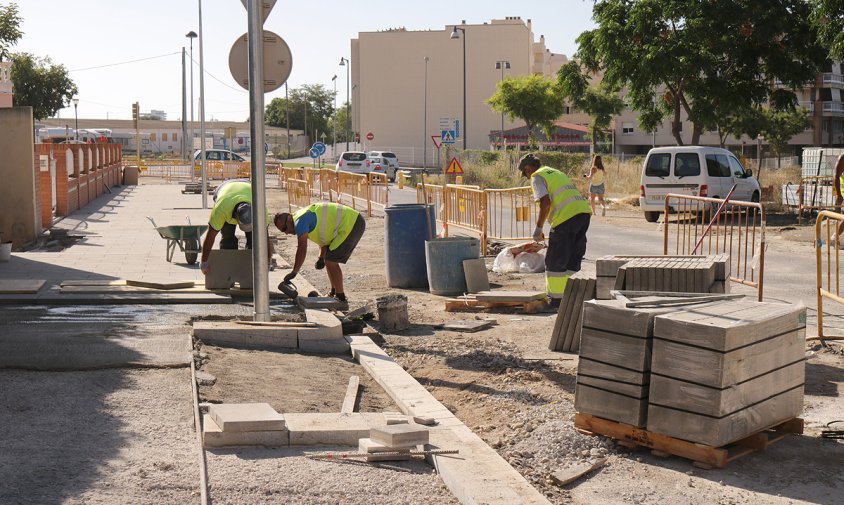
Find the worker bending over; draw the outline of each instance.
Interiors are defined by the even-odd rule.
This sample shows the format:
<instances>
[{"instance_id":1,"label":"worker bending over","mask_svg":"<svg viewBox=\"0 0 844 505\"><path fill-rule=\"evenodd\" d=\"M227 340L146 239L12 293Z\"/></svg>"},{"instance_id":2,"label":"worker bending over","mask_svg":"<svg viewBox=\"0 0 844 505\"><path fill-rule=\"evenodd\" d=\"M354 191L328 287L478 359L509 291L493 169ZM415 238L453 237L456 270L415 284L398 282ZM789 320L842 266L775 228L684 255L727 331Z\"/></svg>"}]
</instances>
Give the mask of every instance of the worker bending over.
<instances>
[{"instance_id":1,"label":"worker bending over","mask_svg":"<svg viewBox=\"0 0 844 505\"><path fill-rule=\"evenodd\" d=\"M215 240L218 233L221 233L220 249L238 249L238 240L235 234L237 226L246 234L246 249L252 249L252 198L251 183L242 181L228 181L219 186L214 194L214 205L209 216L209 227L203 242L200 266L202 272L207 275L210 270L208 259ZM273 248L268 236L268 256L271 261L273 253Z\"/></svg>"},{"instance_id":2,"label":"worker bending over","mask_svg":"<svg viewBox=\"0 0 844 505\"><path fill-rule=\"evenodd\" d=\"M307 239L315 242L320 248L320 255L315 265L316 269L326 269L331 287L329 295L341 301L346 301L340 264L346 263L365 231L365 219L354 209L335 203L317 203L303 208L292 214L284 212L277 213L274 217L274 224L282 232L288 234L296 234L298 238L296 255L292 270L284 279L284 283L291 280L299 273L307 254Z\"/></svg>"},{"instance_id":3,"label":"worker bending over","mask_svg":"<svg viewBox=\"0 0 844 505\"><path fill-rule=\"evenodd\" d=\"M568 176L560 171L546 166L542 166L539 158L532 154L526 154L520 161L519 168L524 176L530 178L535 200L540 202L540 211L532 238L537 242L544 241L543 224L548 218L551 228L545 262L546 270L546 289L552 306L559 306L568 278L581 269L581 263L586 251L587 235L591 214L590 205L574 185Z\"/></svg>"}]
</instances>

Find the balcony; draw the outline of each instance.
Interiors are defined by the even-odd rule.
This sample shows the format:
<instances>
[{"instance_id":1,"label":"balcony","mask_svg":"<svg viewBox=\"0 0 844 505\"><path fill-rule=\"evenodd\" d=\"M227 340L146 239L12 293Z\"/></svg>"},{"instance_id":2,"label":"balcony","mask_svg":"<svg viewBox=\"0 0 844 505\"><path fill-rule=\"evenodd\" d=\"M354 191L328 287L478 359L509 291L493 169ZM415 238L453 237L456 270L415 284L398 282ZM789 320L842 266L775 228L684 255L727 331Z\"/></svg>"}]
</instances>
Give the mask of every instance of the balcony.
<instances>
[{"instance_id":1,"label":"balcony","mask_svg":"<svg viewBox=\"0 0 844 505\"><path fill-rule=\"evenodd\" d=\"M823 73L822 76L823 83L825 86L836 87L844 87L844 75L840 74L830 73Z\"/></svg>"},{"instance_id":2,"label":"balcony","mask_svg":"<svg viewBox=\"0 0 844 505\"><path fill-rule=\"evenodd\" d=\"M844 116L844 102L840 101L823 101L822 105L823 116ZM805 107L810 113L814 113L814 103L809 101L801 101L798 106Z\"/></svg>"},{"instance_id":3,"label":"balcony","mask_svg":"<svg viewBox=\"0 0 844 505\"><path fill-rule=\"evenodd\" d=\"M12 93L11 66L11 62L0 62L0 93Z\"/></svg>"}]
</instances>

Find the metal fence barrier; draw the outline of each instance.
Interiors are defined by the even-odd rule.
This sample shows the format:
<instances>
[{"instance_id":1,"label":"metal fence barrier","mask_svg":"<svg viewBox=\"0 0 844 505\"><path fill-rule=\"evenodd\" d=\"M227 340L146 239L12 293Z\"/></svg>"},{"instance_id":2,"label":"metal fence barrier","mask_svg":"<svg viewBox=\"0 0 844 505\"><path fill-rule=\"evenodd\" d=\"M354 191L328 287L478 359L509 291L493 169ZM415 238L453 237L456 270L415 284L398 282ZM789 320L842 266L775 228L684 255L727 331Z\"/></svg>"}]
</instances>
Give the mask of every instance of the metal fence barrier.
<instances>
[{"instance_id":1,"label":"metal fence barrier","mask_svg":"<svg viewBox=\"0 0 844 505\"><path fill-rule=\"evenodd\" d=\"M367 182L369 191L369 199L372 204L375 204L385 208L389 205L389 180L386 174L376 173L369 173Z\"/></svg>"},{"instance_id":2,"label":"metal fence barrier","mask_svg":"<svg viewBox=\"0 0 844 505\"><path fill-rule=\"evenodd\" d=\"M307 181L299 179L287 179L286 183L288 196L289 211L292 213L294 210L309 206L311 204L310 199L310 189Z\"/></svg>"},{"instance_id":3,"label":"metal fence barrier","mask_svg":"<svg viewBox=\"0 0 844 505\"><path fill-rule=\"evenodd\" d=\"M326 200L333 202L339 194L339 182L337 172L336 170L323 168L319 170L319 188L320 198Z\"/></svg>"},{"instance_id":4,"label":"metal fence barrier","mask_svg":"<svg viewBox=\"0 0 844 505\"><path fill-rule=\"evenodd\" d=\"M340 171L337 173L338 181L338 203L343 203L344 197L348 197L351 202L351 207L357 210L359 203L367 209L367 216L371 217L371 202L369 194L369 185L367 175Z\"/></svg>"},{"instance_id":5,"label":"metal fence barrier","mask_svg":"<svg viewBox=\"0 0 844 505\"><path fill-rule=\"evenodd\" d=\"M487 237L492 239L507 240L532 240L532 234L538 215L539 208L533 197L532 187L520 187L509 189L492 189L486 190L487 230Z\"/></svg>"},{"instance_id":6,"label":"metal fence barrier","mask_svg":"<svg viewBox=\"0 0 844 505\"><path fill-rule=\"evenodd\" d=\"M766 246L765 231L766 222L764 209L759 203L736 201L728 201L724 207L722 214L718 216L707 233L705 231L715 209L725 201L721 199L673 194L666 195L663 227L664 235L664 255L706 255L729 254L730 260L730 281L752 287L757 290L759 302L763 300L764 258ZM671 209L675 210L676 214L668 215Z\"/></svg>"},{"instance_id":7,"label":"metal fence barrier","mask_svg":"<svg viewBox=\"0 0 844 505\"><path fill-rule=\"evenodd\" d=\"M840 240L837 231L844 221L844 214L828 211L821 211L818 216L815 225L816 273L817 319L818 339L823 343L827 340L843 340L843 336L830 336L824 334L824 299L844 305L844 299L841 295L840 276L841 272L840 263L841 254L839 246Z\"/></svg>"}]
</instances>

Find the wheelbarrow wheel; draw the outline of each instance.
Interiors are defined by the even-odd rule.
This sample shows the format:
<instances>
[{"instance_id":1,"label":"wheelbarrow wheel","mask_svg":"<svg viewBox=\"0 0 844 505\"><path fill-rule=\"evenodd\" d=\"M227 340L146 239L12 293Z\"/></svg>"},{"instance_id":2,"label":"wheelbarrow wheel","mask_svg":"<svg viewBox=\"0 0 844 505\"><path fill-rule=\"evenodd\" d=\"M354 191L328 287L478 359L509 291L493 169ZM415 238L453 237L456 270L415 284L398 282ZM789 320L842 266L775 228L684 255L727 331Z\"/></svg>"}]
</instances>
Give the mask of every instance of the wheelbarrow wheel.
<instances>
[{"instance_id":1,"label":"wheelbarrow wheel","mask_svg":"<svg viewBox=\"0 0 844 505\"><path fill-rule=\"evenodd\" d=\"M185 247L185 256L186 260L189 265L194 265L197 261L198 257L199 241L194 239L190 239L185 241L184 245Z\"/></svg>"}]
</instances>

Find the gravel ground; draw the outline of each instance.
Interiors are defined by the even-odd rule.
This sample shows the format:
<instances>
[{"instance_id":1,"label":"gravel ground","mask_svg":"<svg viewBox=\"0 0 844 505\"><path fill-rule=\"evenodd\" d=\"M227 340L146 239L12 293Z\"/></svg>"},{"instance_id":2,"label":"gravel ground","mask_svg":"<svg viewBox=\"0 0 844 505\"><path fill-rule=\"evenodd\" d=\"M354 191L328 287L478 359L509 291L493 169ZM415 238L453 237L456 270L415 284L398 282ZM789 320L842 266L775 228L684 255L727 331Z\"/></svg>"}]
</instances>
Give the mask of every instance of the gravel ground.
<instances>
[{"instance_id":1,"label":"gravel ground","mask_svg":"<svg viewBox=\"0 0 844 505\"><path fill-rule=\"evenodd\" d=\"M215 450L207 452L211 500L216 504L245 504L372 505L449 505L458 503L430 466L421 461L405 462L363 463L351 461L335 461L315 460L305 457L301 448L283 449ZM340 447L307 448L307 453L327 451L354 451L356 448Z\"/></svg>"},{"instance_id":2,"label":"gravel ground","mask_svg":"<svg viewBox=\"0 0 844 505\"><path fill-rule=\"evenodd\" d=\"M0 446L0 504L42 504L189 503L198 501L198 458L193 423L189 369L168 370L115 369L80 372L30 372L0 370L0 424L3 430Z\"/></svg>"}]
</instances>

